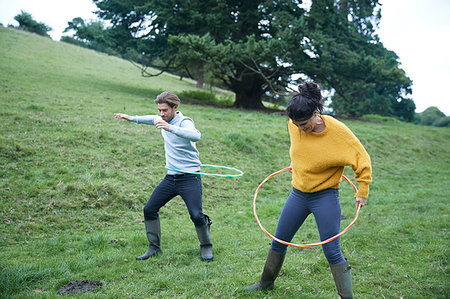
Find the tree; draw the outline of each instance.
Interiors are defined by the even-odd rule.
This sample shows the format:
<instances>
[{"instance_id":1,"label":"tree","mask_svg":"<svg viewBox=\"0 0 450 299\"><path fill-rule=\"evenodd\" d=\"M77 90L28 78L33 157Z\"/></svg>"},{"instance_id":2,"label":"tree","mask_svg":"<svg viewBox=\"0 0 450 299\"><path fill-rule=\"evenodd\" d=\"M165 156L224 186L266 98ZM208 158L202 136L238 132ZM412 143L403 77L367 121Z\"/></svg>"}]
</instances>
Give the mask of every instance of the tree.
<instances>
[{"instance_id":1,"label":"tree","mask_svg":"<svg viewBox=\"0 0 450 299\"><path fill-rule=\"evenodd\" d=\"M446 116L441 118L440 118L435 121L432 125L438 127L450 127L450 116Z\"/></svg>"},{"instance_id":2,"label":"tree","mask_svg":"<svg viewBox=\"0 0 450 299\"><path fill-rule=\"evenodd\" d=\"M308 47L307 51L308 59L301 57L292 57L292 61L307 75L316 81L320 82L328 89L334 89L331 106L333 113L339 116L358 117L364 114L375 114L398 117L404 120L413 121L415 105L408 96L411 92L411 81L400 67L397 55L393 52L386 49L375 34L374 30L378 25L380 17L379 13L376 9L377 1L370 0L360 1L350 1L314 0L306 20Z\"/></svg>"},{"instance_id":3,"label":"tree","mask_svg":"<svg viewBox=\"0 0 450 299\"><path fill-rule=\"evenodd\" d=\"M420 123L421 125L432 126L430 125L437 126L448 126L448 117L436 107L435 106L431 106L426 109L421 113L420 114Z\"/></svg>"},{"instance_id":4,"label":"tree","mask_svg":"<svg viewBox=\"0 0 450 299\"><path fill-rule=\"evenodd\" d=\"M19 24L18 29L38 34L44 36L49 37L51 36L47 33L53 29L47 25L43 23L40 23L36 21L32 18L32 15L24 11L21 11L21 14L15 16L14 18Z\"/></svg>"},{"instance_id":5,"label":"tree","mask_svg":"<svg viewBox=\"0 0 450 299\"><path fill-rule=\"evenodd\" d=\"M394 114L396 110L411 106L397 104L402 102L414 104L406 98L410 91L411 81L400 68L397 55L383 47L374 32L380 18L377 0L314 0L309 8L299 0L207 0L203 1L187 0L123 0L94 0L100 17L111 22L111 29L123 50L131 47L143 55L143 73L148 66L159 67L161 71L181 71L199 76L205 67L228 88L236 94L235 106L245 108L263 108L261 98L266 94L281 95L293 84L292 74L302 74L323 84L323 88L334 91L332 103L336 115L358 116L365 113L383 113Z\"/></svg>"},{"instance_id":6,"label":"tree","mask_svg":"<svg viewBox=\"0 0 450 299\"><path fill-rule=\"evenodd\" d=\"M236 94L235 107L262 108L261 96L266 92L277 87L285 88L290 82L291 67L279 63L283 53L282 41L277 36L283 29L280 23L294 21L302 16L303 10L297 6L297 1L231 1L219 0L197 1L188 0L180 1L131 1L121 1L120 6L113 0L94 1L99 9L99 16L110 21L117 32L122 32L121 39L130 46L134 46L148 58L145 66L158 66L157 63L163 63L162 71L171 71L183 69L190 71L194 69L198 73L206 65L211 69L215 77ZM199 49L203 49L198 55L190 55ZM196 50L190 42L196 42Z\"/></svg>"},{"instance_id":7,"label":"tree","mask_svg":"<svg viewBox=\"0 0 450 299\"><path fill-rule=\"evenodd\" d=\"M104 25L101 21L97 21L85 22L82 18L78 17L68 22L68 25L62 33L73 31L74 33L72 37L62 37L61 40L67 42L75 44L81 44L86 47L97 51L104 52L110 54L119 54L113 49L117 47L114 41L114 39L109 36L109 31Z\"/></svg>"}]
</instances>

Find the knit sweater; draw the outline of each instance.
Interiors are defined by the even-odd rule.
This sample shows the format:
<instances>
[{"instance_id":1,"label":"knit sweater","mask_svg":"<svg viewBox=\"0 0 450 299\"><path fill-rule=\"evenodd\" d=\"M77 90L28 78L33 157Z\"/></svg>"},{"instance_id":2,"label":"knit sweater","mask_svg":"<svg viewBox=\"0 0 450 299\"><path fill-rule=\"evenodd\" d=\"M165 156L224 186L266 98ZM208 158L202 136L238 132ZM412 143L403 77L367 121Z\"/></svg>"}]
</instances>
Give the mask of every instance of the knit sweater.
<instances>
[{"instance_id":1,"label":"knit sweater","mask_svg":"<svg viewBox=\"0 0 450 299\"><path fill-rule=\"evenodd\" d=\"M170 126L169 131L161 129L161 131L164 141L166 163L166 167L169 175L179 174L181 172L177 172L170 169L177 169L190 172L196 172L200 170L199 152L196 148L196 141L200 140L201 134L195 127L193 120L191 118L183 116L178 110L176 116L169 122ZM156 115L146 115L144 116L140 116L130 117L130 121L140 124L154 125L155 121L162 118Z\"/></svg>"},{"instance_id":2,"label":"knit sweater","mask_svg":"<svg viewBox=\"0 0 450 299\"><path fill-rule=\"evenodd\" d=\"M330 116L323 115L319 115L323 120L326 126L323 132L319 133L312 132L308 134L301 130L290 121L288 125L291 143L290 151L290 155L292 163L292 183L293 187L301 191L310 193L319 191L330 188L339 188L345 166L351 166L355 174L355 179L359 184L357 195L358 196L367 198L369 191L369 184L371 181L371 163L369 155L355 135L341 122Z\"/></svg>"}]
</instances>

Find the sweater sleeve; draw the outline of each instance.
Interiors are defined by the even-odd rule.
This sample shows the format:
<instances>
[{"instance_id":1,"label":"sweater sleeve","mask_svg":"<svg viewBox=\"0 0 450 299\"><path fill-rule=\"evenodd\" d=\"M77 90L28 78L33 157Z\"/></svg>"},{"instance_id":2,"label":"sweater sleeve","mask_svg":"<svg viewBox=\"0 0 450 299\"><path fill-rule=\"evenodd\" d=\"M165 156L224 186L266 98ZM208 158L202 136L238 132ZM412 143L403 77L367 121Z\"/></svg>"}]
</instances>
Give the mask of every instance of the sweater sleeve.
<instances>
[{"instance_id":1,"label":"sweater sleeve","mask_svg":"<svg viewBox=\"0 0 450 299\"><path fill-rule=\"evenodd\" d=\"M160 119L160 117L156 115L146 115L142 116L138 116L130 117L130 121L139 124L155 125L154 124L157 119Z\"/></svg>"},{"instance_id":2,"label":"sweater sleeve","mask_svg":"<svg viewBox=\"0 0 450 299\"><path fill-rule=\"evenodd\" d=\"M196 129L193 121L189 118L185 118L180 124L180 126L172 125L170 127L169 132L170 132L182 138L184 138L194 142L199 141L201 137L201 133Z\"/></svg>"},{"instance_id":3,"label":"sweater sleeve","mask_svg":"<svg viewBox=\"0 0 450 299\"><path fill-rule=\"evenodd\" d=\"M355 180L359 183L358 189L357 196L367 198L369 193L369 184L372 180L371 173L371 162L370 157L360 142L357 139L354 145L356 152L353 160L351 164L353 170L355 174Z\"/></svg>"}]
</instances>

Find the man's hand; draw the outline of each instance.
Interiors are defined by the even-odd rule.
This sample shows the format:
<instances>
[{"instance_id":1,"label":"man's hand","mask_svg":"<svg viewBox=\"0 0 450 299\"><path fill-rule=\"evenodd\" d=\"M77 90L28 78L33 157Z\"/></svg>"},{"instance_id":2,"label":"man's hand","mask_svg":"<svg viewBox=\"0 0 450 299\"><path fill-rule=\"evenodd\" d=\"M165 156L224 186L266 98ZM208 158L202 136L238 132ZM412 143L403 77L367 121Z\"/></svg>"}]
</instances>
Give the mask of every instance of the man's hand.
<instances>
[{"instance_id":1,"label":"man's hand","mask_svg":"<svg viewBox=\"0 0 450 299\"><path fill-rule=\"evenodd\" d=\"M115 113L114 116L115 118L120 119L125 119L129 121L130 120L130 116L126 114L122 113Z\"/></svg>"},{"instance_id":2,"label":"man's hand","mask_svg":"<svg viewBox=\"0 0 450 299\"><path fill-rule=\"evenodd\" d=\"M169 130L170 126L170 124L169 124L165 121L161 119L159 119L155 121L155 125L157 129L163 129L167 131Z\"/></svg>"}]
</instances>

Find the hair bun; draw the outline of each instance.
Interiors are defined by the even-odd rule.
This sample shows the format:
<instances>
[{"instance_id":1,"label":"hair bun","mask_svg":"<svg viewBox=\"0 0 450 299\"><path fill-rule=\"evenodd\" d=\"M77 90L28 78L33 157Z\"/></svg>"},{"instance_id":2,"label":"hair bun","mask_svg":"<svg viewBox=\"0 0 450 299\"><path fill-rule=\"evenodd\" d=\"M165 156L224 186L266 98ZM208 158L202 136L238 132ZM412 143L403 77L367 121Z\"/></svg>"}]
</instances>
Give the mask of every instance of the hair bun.
<instances>
[{"instance_id":1,"label":"hair bun","mask_svg":"<svg viewBox=\"0 0 450 299\"><path fill-rule=\"evenodd\" d=\"M302 96L309 98L315 101L320 102L322 98L321 92L319 87L316 83L312 82L305 82L299 86L299 93L303 95Z\"/></svg>"}]
</instances>

